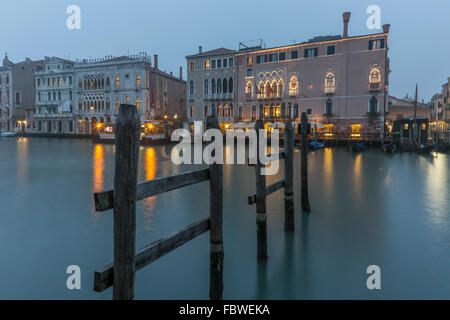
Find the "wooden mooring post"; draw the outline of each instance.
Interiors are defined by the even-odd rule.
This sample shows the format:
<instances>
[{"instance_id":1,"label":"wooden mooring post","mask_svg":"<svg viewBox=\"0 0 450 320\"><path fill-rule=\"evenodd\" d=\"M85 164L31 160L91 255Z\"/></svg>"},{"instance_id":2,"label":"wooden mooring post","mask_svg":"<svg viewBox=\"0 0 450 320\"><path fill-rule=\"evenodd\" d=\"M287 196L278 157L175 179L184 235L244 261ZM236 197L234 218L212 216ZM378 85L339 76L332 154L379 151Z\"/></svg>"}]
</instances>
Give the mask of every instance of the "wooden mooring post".
<instances>
[{"instance_id":1,"label":"wooden mooring post","mask_svg":"<svg viewBox=\"0 0 450 320\"><path fill-rule=\"evenodd\" d=\"M114 216L114 278L113 299L130 300L134 298L135 269L135 248L136 226L136 197L140 135L141 128L138 110L134 105L121 104L116 124L115 161L114 192L113 198L114 206L113 214Z\"/></svg>"},{"instance_id":2,"label":"wooden mooring post","mask_svg":"<svg viewBox=\"0 0 450 320\"><path fill-rule=\"evenodd\" d=\"M285 124L284 141L284 152L285 156L284 169L284 180L285 184L284 189L285 216L284 226L285 230L290 231L295 230L294 209L294 203L293 180L294 170L293 166L294 138L294 131L291 123L289 122Z\"/></svg>"},{"instance_id":3,"label":"wooden mooring post","mask_svg":"<svg viewBox=\"0 0 450 320\"><path fill-rule=\"evenodd\" d=\"M140 137L140 126L138 112L135 105L121 105L116 126L116 159L114 185L115 189L94 193L94 198L96 211L114 210L114 262L94 272L94 291L101 292L113 285L113 299L129 300L134 298L134 292L135 272L141 269L186 243L210 230L210 299L221 299L223 294L223 233L222 229L223 189L222 164L213 163L207 168L193 170L155 179L137 183L138 158ZM139 250L135 252L136 214L136 201L205 181L210 181L210 216L164 238L153 242ZM218 128L217 117L213 119L208 118L208 128Z\"/></svg>"},{"instance_id":4,"label":"wooden mooring post","mask_svg":"<svg viewBox=\"0 0 450 320\"><path fill-rule=\"evenodd\" d=\"M284 151L270 156L278 155L267 162L263 163L260 158L260 138L259 131L264 129L262 120L258 120L255 125L255 129L257 137L256 159L255 163L256 191L248 196L248 203L251 205L256 203L257 241L257 256L258 260L267 260L268 256L267 249L267 223L266 202L267 196L283 188L284 188L285 212L285 218L284 227L286 231L294 230L295 226L294 218L293 175L293 163L294 135L293 128L291 123L287 123L285 131ZM276 182L266 187L266 176L262 174L262 169L272 161L276 161L285 158L284 179Z\"/></svg>"},{"instance_id":5,"label":"wooden mooring post","mask_svg":"<svg viewBox=\"0 0 450 320\"><path fill-rule=\"evenodd\" d=\"M302 112L301 119L301 206L303 211L307 212L311 211L309 200L308 189L308 168L307 164L308 148L308 138L307 140L308 132L308 120L305 112Z\"/></svg>"},{"instance_id":6,"label":"wooden mooring post","mask_svg":"<svg viewBox=\"0 0 450 320\"><path fill-rule=\"evenodd\" d=\"M210 186L210 218L211 222L210 239L210 299L215 300L222 299L223 289L223 261L224 257L223 242L223 216L222 212L223 208L223 171L222 164L213 163L209 166ZM217 117L207 117L207 129L215 129L220 130Z\"/></svg>"},{"instance_id":7,"label":"wooden mooring post","mask_svg":"<svg viewBox=\"0 0 450 320\"><path fill-rule=\"evenodd\" d=\"M256 159L257 159L255 166L256 186L256 212L257 234L257 258L260 260L267 260L268 256L267 251L267 226L266 203L266 177L261 174L262 165L259 157L260 151L260 137L259 132L264 129L262 120L257 120L255 125L255 129L257 137Z\"/></svg>"}]
</instances>

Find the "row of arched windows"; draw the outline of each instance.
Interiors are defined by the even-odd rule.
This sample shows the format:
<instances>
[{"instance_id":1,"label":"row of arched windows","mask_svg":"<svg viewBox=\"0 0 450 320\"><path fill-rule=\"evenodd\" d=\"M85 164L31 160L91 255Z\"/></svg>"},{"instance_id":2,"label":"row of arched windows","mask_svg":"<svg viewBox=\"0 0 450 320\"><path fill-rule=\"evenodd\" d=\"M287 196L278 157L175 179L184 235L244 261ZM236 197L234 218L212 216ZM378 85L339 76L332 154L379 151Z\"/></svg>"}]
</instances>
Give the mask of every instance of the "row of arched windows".
<instances>
[{"instance_id":1,"label":"row of arched windows","mask_svg":"<svg viewBox=\"0 0 450 320\"><path fill-rule=\"evenodd\" d=\"M256 89L259 98L270 98L281 97L283 93L283 80L279 79L278 81L274 79L274 80L259 81L258 86ZM327 72L325 79L325 86L326 92L331 92L334 88L336 84L336 78L334 72ZM289 83L289 95L294 96L298 94L299 86L298 80L296 76L291 76ZM378 68L374 68L370 70L369 79L369 83L379 83L381 80L381 74ZM246 84L245 93L250 97L253 93L253 83L249 80Z\"/></svg>"},{"instance_id":2,"label":"row of arched windows","mask_svg":"<svg viewBox=\"0 0 450 320\"><path fill-rule=\"evenodd\" d=\"M204 80L203 90L204 94L209 94L211 89L211 94L220 93L233 93L233 78L230 77L229 79L225 78L221 79L212 79L211 82L207 79Z\"/></svg>"},{"instance_id":3,"label":"row of arched windows","mask_svg":"<svg viewBox=\"0 0 450 320\"><path fill-rule=\"evenodd\" d=\"M215 115L218 117L233 117L233 104L228 104L230 105L224 104L223 107L220 103L217 107L213 104L212 103L211 109L207 106L204 107L204 117L207 117L211 115Z\"/></svg>"},{"instance_id":4,"label":"row of arched windows","mask_svg":"<svg viewBox=\"0 0 450 320\"><path fill-rule=\"evenodd\" d=\"M102 99L95 99L89 98L84 100L83 100L78 103L78 110L87 113L92 112L97 113L106 111L107 113L110 109L110 99L106 97L106 102ZM141 111L142 105L142 101L140 95L136 99L135 104L137 109ZM149 101L148 97L145 97L145 112L149 112ZM114 104L116 110L119 110L120 102L118 98L116 98ZM130 103L129 98L127 95L124 99L124 103Z\"/></svg>"},{"instance_id":5,"label":"row of arched windows","mask_svg":"<svg viewBox=\"0 0 450 320\"><path fill-rule=\"evenodd\" d=\"M85 78L84 81L81 79L79 79L78 87L81 89L82 87L85 91L86 90L104 89L106 83L107 88L108 87L110 86L110 78L106 76L106 81L104 80L103 76L93 76L92 78L88 77ZM136 75L135 80L135 84L136 86L140 86L142 82L141 77L141 75ZM114 86L117 88L121 87L120 86L120 78L121 77L117 76L114 79ZM148 76L146 72L145 77L145 85L148 86Z\"/></svg>"}]
</instances>

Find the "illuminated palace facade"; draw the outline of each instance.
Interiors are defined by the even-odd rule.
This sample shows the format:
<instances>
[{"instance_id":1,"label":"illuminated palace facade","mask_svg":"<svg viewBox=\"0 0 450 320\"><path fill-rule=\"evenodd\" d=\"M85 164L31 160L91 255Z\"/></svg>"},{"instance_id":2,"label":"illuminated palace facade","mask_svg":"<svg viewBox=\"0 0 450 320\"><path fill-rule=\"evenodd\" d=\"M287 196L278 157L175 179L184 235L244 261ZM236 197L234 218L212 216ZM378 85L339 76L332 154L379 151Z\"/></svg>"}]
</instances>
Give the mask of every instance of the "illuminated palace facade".
<instances>
[{"instance_id":1,"label":"illuminated palace facade","mask_svg":"<svg viewBox=\"0 0 450 320\"><path fill-rule=\"evenodd\" d=\"M120 104L124 103L136 105L140 115L141 121L177 117L184 114L186 99L186 83L182 78L182 71L180 67L180 75L177 79L172 73L168 74L158 69L158 56L154 54L154 64L152 65L150 56L143 53L138 55L115 57L105 57L104 59L86 60L75 64L75 91L74 112L76 120L76 129L78 134L92 134L96 132L98 125L115 123Z\"/></svg>"},{"instance_id":2,"label":"illuminated palace facade","mask_svg":"<svg viewBox=\"0 0 450 320\"><path fill-rule=\"evenodd\" d=\"M349 12L343 14L344 22L343 35L318 37L303 43L267 49L257 48L240 50L236 53L237 71L237 109L235 113L235 121L253 122L257 119L273 122L299 121L302 112L306 112L309 121L317 123L326 134L345 137L372 134L379 138L383 131L384 115L387 105L389 64L387 54L389 25L383 25L383 33L349 37L348 32Z\"/></svg>"}]
</instances>

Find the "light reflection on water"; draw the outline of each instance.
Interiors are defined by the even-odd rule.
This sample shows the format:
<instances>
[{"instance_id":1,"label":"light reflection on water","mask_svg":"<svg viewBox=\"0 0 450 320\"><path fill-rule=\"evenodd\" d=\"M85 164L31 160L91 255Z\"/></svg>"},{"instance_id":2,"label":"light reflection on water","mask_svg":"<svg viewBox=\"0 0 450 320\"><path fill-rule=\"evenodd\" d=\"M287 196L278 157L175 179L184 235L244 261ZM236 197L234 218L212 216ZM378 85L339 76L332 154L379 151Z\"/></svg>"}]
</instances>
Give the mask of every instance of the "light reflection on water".
<instances>
[{"instance_id":1,"label":"light reflection on water","mask_svg":"<svg viewBox=\"0 0 450 320\"><path fill-rule=\"evenodd\" d=\"M254 168L246 165L224 167L224 196L225 297L234 299L397 298L450 298L450 257L448 253L450 241L449 155L440 154L435 158L406 153L387 156L376 150L355 154L339 149L325 149L309 153L310 200L313 210L309 215L299 211L299 193L300 153L295 149L296 232L289 235L283 231L283 191L275 193L268 200L268 229L269 261L265 264L256 264L256 240L255 207L247 204L247 195L255 191ZM111 292L99 294L92 292L93 270L112 261L112 212L96 213L96 221L92 223L92 193L112 188L114 168L114 146L94 145L87 141L36 139L0 140L0 184L0 202L3 210L0 216L0 251L13 258L0 265L0 298L110 298ZM136 298L208 298L209 241L206 234L185 245L137 274ZM145 245L207 216L209 211L208 182L141 201L137 211L138 242ZM171 149L157 146L140 148L139 181L148 180L186 170L193 170L192 166L175 166L168 158ZM84 273L82 291L76 296L65 288L65 266L79 263ZM380 264L383 276L383 290L375 295L365 288L365 268L370 264ZM33 279L25 278L19 287L17 281L27 274L29 263L33 264ZM267 179L268 183L280 180L278 175ZM20 256L26 247L29 254ZM184 277L187 269L191 277ZM6 161L11 154L13 161Z\"/></svg>"},{"instance_id":2,"label":"light reflection on water","mask_svg":"<svg viewBox=\"0 0 450 320\"><path fill-rule=\"evenodd\" d=\"M94 148L93 159L92 170L93 168L93 192L99 192L104 191L105 167L104 150L104 146L100 144L95 144Z\"/></svg>"},{"instance_id":3,"label":"light reflection on water","mask_svg":"<svg viewBox=\"0 0 450 320\"><path fill-rule=\"evenodd\" d=\"M151 180L155 178L156 172L158 167L157 162L156 150L152 147L147 147L143 151L141 147L141 153L142 151L146 154L143 162L143 166L145 174L145 180ZM155 206L156 202L156 196L152 196L154 197L149 197L142 200L144 209L143 213L145 217L146 225L146 229L149 230L151 229L153 210Z\"/></svg>"}]
</instances>

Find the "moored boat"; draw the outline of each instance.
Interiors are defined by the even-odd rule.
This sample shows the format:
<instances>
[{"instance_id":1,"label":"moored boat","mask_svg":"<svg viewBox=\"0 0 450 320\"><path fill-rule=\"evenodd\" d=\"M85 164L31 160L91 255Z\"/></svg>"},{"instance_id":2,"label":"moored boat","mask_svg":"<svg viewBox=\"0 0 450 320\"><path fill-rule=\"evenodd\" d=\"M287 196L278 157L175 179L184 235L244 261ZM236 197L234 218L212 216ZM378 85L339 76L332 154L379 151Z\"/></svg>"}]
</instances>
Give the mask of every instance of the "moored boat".
<instances>
[{"instance_id":1,"label":"moored boat","mask_svg":"<svg viewBox=\"0 0 450 320\"><path fill-rule=\"evenodd\" d=\"M17 135L17 133L11 132L2 132L0 135L2 137L16 137Z\"/></svg>"},{"instance_id":2,"label":"moored boat","mask_svg":"<svg viewBox=\"0 0 450 320\"><path fill-rule=\"evenodd\" d=\"M366 146L362 143L355 142L348 145L348 151L353 152L360 152L365 150L366 148Z\"/></svg>"}]
</instances>

